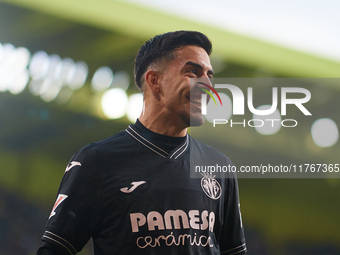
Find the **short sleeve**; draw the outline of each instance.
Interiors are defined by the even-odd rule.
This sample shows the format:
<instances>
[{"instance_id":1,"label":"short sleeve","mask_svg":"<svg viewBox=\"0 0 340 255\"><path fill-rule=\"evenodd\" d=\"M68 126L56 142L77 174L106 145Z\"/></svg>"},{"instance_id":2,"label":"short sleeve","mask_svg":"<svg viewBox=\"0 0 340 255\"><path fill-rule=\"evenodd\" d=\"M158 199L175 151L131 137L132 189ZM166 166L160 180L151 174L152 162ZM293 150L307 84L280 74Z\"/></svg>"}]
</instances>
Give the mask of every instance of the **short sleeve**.
<instances>
[{"instance_id":1,"label":"short sleeve","mask_svg":"<svg viewBox=\"0 0 340 255\"><path fill-rule=\"evenodd\" d=\"M100 186L100 178L99 169L92 163L95 156L93 152L86 153L81 149L70 161L66 169L58 191L57 198L48 220L42 240L48 242L56 244L65 249L71 254L75 254L81 250L95 232L100 220L103 209Z\"/></svg>"},{"instance_id":2,"label":"short sleeve","mask_svg":"<svg viewBox=\"0 0 340 255\"><path fill-rule=\"evenodd\" d=\"M246 246L241 214L240 207L238 191L238 185L236 175L232 178L225 179L228 185L227 191L225 195L225 207L224 220L221 233L219 242L221 254L225 255L240 254L245 254L247 249Z\"/></svg>"}]
</instances>

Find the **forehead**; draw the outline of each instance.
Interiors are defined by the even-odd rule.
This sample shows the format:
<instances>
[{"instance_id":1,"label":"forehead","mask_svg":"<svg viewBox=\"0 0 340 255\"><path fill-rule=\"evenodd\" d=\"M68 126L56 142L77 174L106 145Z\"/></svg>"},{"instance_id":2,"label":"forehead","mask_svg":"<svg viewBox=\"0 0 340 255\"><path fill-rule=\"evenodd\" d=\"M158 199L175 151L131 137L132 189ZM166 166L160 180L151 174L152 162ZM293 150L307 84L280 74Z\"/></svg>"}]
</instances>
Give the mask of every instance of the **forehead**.
<instances>
[{"instance_id":1,"label":"forehead","mask_svg":"<svg viewBox=\"0 0 340 255\"><path fill-rule=\"evenodd\" d=\"M181 67L185 65L188 61L194 62L201 65L204 69L211 70L212 68L210 61L210 58L206 51L202 48L198 46L194 46L188 45L180 48L179 50L175 51L176 56L174 60L172 62L179 67Z\"/></svg>"}]
</instances>

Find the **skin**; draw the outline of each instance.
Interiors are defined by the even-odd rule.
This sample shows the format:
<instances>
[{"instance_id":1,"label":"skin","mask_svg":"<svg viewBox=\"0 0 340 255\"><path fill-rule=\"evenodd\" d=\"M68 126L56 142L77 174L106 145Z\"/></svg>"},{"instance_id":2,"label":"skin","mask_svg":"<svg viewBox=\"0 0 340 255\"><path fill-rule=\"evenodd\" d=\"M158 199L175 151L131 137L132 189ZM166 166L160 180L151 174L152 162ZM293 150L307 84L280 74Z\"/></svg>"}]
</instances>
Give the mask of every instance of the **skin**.
<instances>
[{"instance_id":1,"label":"skin","mask_svg":"<svg viewBox=\"0 0 340 255\"><path fill-rule=\"evenodd\" d=\"M139 120L142 124L153 132L169 136L178 137L184 137L187 133L187 129L190 125L190 117L191 119L191 126L198 126L204 124L204 118L201 113L201 107L200 98L203 91L198 88L199 86L204 87L203 85L191 82L192 78L200 78L199 81L209 82L209 78L212 78L213 74L209 56L202 47L194 46L183 46L175 52L176 56L173 60L165 63L159 63L150 67L145 74L145 79L143 84L144 104L142 112Z\"/></svg>"}]
</instances>

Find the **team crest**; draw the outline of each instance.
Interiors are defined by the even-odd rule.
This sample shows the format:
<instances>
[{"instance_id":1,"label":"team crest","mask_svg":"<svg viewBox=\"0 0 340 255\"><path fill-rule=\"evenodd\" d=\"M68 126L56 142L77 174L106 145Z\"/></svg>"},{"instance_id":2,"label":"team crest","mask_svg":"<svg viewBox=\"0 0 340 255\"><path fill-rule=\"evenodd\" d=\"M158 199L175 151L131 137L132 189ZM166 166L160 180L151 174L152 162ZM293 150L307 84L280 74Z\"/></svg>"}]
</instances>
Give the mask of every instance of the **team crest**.
<instances>
[{"instance_id":1,"label":"team crest","mask_svg":"<svg viewBox=\"0 0 340 255\"><path fill-rule=\"evenodd\" d=\"M203 178L201 180L201 186L205 194L210 198L216 200L220 197L222 193L222 189L220 184L219 183L215 178L215 175L213 175L210 173L201 174L203 175Z\"/></svg>"}]
</instances>

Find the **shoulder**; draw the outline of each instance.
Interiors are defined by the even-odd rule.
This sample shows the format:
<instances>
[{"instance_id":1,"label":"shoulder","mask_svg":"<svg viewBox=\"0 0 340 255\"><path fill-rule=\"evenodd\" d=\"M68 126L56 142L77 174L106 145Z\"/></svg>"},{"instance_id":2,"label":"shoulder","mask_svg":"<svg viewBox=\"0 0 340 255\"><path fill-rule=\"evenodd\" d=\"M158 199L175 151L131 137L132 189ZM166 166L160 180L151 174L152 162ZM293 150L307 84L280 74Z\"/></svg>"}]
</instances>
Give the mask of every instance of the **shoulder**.
<instances>
[{"instance_id":1,"label":"shoulder","mask_svg":"<svg viewBox=\"0 0 340 255\"><path fill-rule=\"evenodd\" d=\"M107 148L111 148L112 149L121 145L128 142L126 131L124 130L112 136L102 140L88 144L80 149L78 153L84 153L88 155L91 155L96 153L107 149Z\"/></svg>"},{"instance_id":2,"label":"shoulder","mask_svg":"<svg viewBox=\"0 0 340 255\"><path fill-rule=\"evenodd\" d=\"M104 157L108 157L113 154L118 153L126 148L130 146L133 141L130 139L125 130L103 140L91 143L86 145L77 151L72 158L73 160L76 159L89 162L94 160L103 158Z\"/></svg>"},{"instance_id":3,"label":"shoulder","mask_svg":"<svg viewBox=\"0 0 340 255\"><path fill-rule=\"evenodd\" d=\"M67 177L70 178L73 176L78 176L80 173L81 179L90 177L91 178L95 178L95 176L100 176L103 171L108 164L115 165L119 160L124 159L121 155L117 154L121 151L120 148L124 147L123 143L130 143L125 131L122 131L110 137L100 141L88 144L77 151L71 158L66 168L65 173L67 173Z\"/></svg>"}]
</instances>

